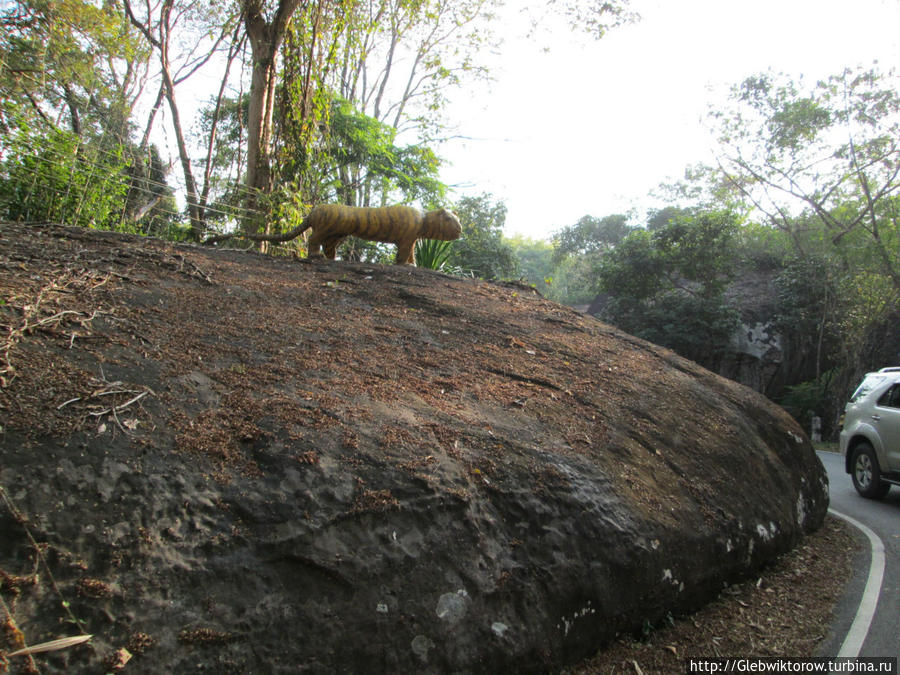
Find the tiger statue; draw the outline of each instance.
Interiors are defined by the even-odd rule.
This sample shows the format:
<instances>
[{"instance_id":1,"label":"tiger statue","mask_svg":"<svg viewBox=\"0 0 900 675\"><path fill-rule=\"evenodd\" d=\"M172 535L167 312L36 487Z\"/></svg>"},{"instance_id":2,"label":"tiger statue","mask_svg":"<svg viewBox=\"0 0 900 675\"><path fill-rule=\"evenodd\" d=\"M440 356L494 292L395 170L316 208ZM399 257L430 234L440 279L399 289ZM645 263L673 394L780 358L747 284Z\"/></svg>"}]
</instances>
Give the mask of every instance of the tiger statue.
<instances>
[{"instance_id":1,"label":"tiger statue","mask_svg":"<svg viewBox=\"0 0 900 675\"><path fill-rule=\"evenodd\" d=\"M397 244L395 264L415 264L414 254L415 244L419 238L444 240L455 240L461 236L461 227L457 216L449 210L441 209L425 213L413 207L401 205L382 207L356 207L334 204L327 204L314 207L299 226L282 235L244 234L224 235L208 238L204 243L208 244L237 236L257 241L284 242L295 238L311 227L311 232L308 241L308 258L323 256L334 260L337 246L350 235L367 240Z\"/></svg>"}]
</instances>

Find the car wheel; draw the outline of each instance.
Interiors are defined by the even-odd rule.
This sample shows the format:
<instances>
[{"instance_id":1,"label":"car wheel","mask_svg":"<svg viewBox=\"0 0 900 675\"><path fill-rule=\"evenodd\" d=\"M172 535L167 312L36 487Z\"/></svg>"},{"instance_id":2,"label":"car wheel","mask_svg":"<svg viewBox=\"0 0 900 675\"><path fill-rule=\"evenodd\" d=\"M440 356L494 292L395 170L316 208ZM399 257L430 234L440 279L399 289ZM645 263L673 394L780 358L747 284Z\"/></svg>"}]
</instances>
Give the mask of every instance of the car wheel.
<instances>
[{"instance_id":1,"label":"car wheel","mask_svg":"<svg viewBox=\"0 0 900 675\"><path fill-rule=\"evenodd\" d=\"M879 465L873 448L867 443L861 443L854 448L851 466L852 479L855 488L862 497L873 499L879 499L885 496L890 488L890 484L882 481Z\"/></svg>"}]
</instances>

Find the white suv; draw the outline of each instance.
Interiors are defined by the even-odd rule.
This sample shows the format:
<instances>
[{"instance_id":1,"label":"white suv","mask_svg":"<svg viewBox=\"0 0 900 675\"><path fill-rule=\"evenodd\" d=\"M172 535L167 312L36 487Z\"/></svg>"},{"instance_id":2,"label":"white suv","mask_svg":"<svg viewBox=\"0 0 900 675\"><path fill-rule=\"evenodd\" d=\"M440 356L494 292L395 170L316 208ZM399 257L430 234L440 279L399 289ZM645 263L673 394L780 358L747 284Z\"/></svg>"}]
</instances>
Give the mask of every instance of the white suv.
<instances>
[{"instance_id":1,"label":"white suv","mask_svg":"<svg viewBox=\"0 0 900 675\"><path fill-rule=\"evenodd\" d=\"M851 474L854 486L863 497L877 499L884 497L892 484L900 486L900 367L891 367L867 374L846 405L840 435L840 447L845 456L845 470Z\"/></svg>"}]
</instances>

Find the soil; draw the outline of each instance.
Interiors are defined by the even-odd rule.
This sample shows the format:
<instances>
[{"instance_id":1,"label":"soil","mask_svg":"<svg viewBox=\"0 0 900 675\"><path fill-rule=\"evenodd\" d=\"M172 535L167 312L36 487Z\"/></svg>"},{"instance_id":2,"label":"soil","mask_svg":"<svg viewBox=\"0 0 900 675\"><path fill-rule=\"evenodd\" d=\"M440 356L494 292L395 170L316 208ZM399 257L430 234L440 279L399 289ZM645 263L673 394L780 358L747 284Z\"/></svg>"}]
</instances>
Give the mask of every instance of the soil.
<instances>
[{"instance_id":1,"label":"soil","mask_svg":"<svg viewBox=\"0 0 900 675\"><path fill-rule=\"evenodd\" d=\"M584 673L629 666L660 673L694 650L799 649L824 631L834 589L812 586L823 563L837 580L848 540L831 521L817 534L827 507L827 484L811 446L794 421L762 397L663 350L550 301L526 285L453 278L415 268L318 261L206 248L74 228L0 223L0 586L0 657L22 646L80 632L95 634L92 643L34 658L42 673L110 669L132 672L277 672L355 670L441 672L548 671L576 661L603 641L688 613L713 596L728 605L707 629L694 614L682 636L659 629L641 644L620 640ZM738 646L728 635L749 632L754 641ZM788 638L792 615L802 630Z\"/></svg>"}]
</instances>

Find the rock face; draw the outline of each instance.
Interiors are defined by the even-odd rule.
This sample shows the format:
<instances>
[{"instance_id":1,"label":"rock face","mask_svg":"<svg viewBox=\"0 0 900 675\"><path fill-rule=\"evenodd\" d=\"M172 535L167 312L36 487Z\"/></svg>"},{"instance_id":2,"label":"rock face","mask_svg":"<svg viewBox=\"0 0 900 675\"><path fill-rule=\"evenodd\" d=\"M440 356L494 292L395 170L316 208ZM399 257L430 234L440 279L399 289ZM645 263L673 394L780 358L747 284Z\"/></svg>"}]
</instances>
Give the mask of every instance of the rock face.
<instances>
[{"instance_id":1,"label":"rock face","mask_svg":"<svg viewBox=\"0 0 900 675\"><path fill-rule=\"evenodd\" d=\"M79 632L94 634L91 644L35 657L42 672L98 670L133 654L125 672L544 672L589 655L612 636L699 606L733 580L747 576L820 525L827 509L826 476L807 439L791 419L760 396L671 354L547 300L525 287L451 278L425 270L266 257L51 226L3 225L0 240L0 321L3 325L0 458L0 592L29 645ZM17 641L10 631L0 638L0 654L12 651Z\"/></svg>"},{"instance_id":2,"label":"rock face","mask_svg":"<svg viewBox=\"0 0 900 675\"><path fill-rule=\"evenodd\" d=\"M779 312L778 296L775 282L776 272L772 270L746 270L726 289L726 297L733 306L739 308L741 316L741 324L732 337L731 350L724 358L717 371L721 375L746 385L759 392L775 397L783 395L787 374L794 370L786 361L784 340L773 321Z\"/></svg>"},{"instance_id":3,"label":"rock face","mask_svg":"<svg viewBox=\"0 0 900 675\"><path fill-rule=\"evenodd\" d=\"M756 391L763 392L769 391L772 384L777 382L777 378L784 359L781 336L772 323L768 322L743 323L732 337L731 352L724 358L719 371L721 375L750 387Z\"/></svg>"}]
</instances>

